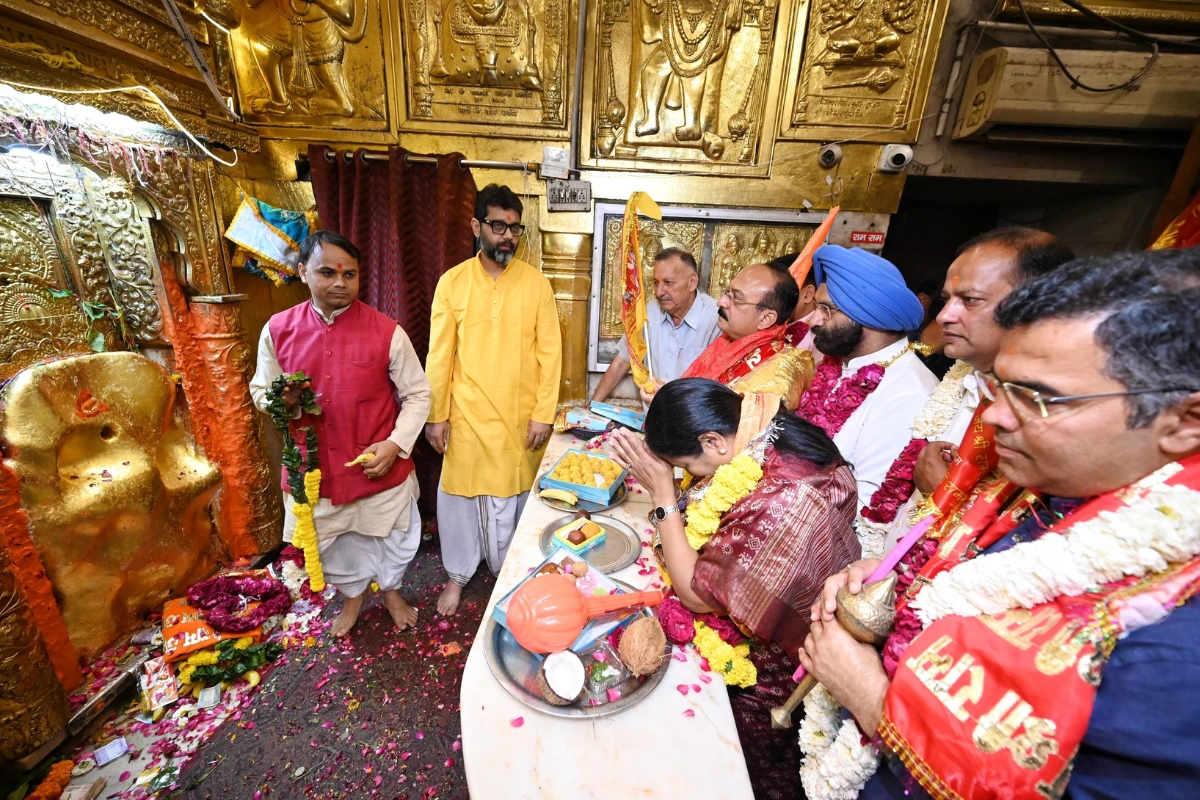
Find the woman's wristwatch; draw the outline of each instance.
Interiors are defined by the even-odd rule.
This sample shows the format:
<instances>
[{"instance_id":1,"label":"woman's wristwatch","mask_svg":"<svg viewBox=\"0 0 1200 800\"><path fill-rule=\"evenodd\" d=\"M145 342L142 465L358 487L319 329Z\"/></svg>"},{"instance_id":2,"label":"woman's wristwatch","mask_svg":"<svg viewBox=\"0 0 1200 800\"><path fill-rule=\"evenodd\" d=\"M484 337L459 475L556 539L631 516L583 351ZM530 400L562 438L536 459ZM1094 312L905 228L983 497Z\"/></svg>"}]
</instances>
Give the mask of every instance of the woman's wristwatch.
<instances>
[{"instance_id":1,"label":"woman's wristwatch","mask_svg":"<svg viewBox=\"0 0 1200 800\"><path fill-rule=\"evenodd\" d=\"M670 506L656 506L648 515L648 521L657 529L660 523L669 515L675 513L680 513L677 504Z\"/></svg>"}]
</instances>

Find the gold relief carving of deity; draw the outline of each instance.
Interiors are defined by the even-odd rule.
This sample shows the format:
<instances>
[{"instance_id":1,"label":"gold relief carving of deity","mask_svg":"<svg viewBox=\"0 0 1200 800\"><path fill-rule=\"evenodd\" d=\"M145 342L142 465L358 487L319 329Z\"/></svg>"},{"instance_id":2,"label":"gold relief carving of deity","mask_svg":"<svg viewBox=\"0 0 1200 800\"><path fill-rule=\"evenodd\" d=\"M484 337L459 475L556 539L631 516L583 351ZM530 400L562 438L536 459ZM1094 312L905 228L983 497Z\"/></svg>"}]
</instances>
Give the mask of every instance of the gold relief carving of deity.
<instances>
[{"instance_id":1,"label":"gold relief carving of deity","mask_svg":"<svg viewBox=\"0 0 1200 800\"><path fill-rule=\"evenodd\" d=\"M947 0L817 0L813 7L791 115L792 135L810 138L821 128L899 128L902 139L915 137L936 54L936 34L940 32L948 4Z\"/></svg>"},{"instance_id":2,"label":"gold relief carving of deity","mask_svg":"<svg viewBox=\"0 0 1200 800\"><path fill-rule=\"evenodd\" d=\"M644 281L648 300L653 294L653 258L662 249L677 247L693 255L698 264L702 261L705 235L704 222L664 221L639 218L639 237ZM621 316L621 296L623 292L623 274L620 268L620 242L624 219L614 216L605 221L605 244L600 319L600 337L605 338L618 338L623 335Z\"/></svg>"},{"instance_id":3,"label":"gold relief carving of deity","mask_svg":"<svg viewBox=\"0 0 1200 800\"><path fill-rule=\"evenodd\" d=\"M269 125L302 125L308 127L344 127L349 119L354 130L387 130L382 30L378 0L198 0L197 6L229 28L233 60L242 111L248 121Z\"/></svg>"},{"instance_id":4,"label":"gold relief carving of deity","mask_svg":"<svg viewBox=\"0 0 1200 800\"><path fill-rule=\"evenodd\" d=\"M567 73L573 63L568 7L572 0L404 0L402 17L407 39L408 128L422 129L426 122L436 122L438 130L452 124L561 129L566 134L565 120Z\"/></svg>"},{"instance_id":5,"label":"gold relief carving of deity","mask_svg":"<svg viewBox=\"0 0 1200 800\"><path fill-rule=\"evenodd\" d=\"M799 252L811 236L814 228L806 226L773 226L719 223L714 228L712 260L707 291L713 298L719 298L726 290L733 277L744 267L756 263L766 263L782 255Z\"/></svg>"},{"instance_id":6,"label":"gold relief carving of deity","mask_svg":"<svg viewBox=\"0 0 1200 800\"><path fill-rule=\"evenodd\" d=\"M775 42L779 0L602 0L595 14L598 28L594 76L586 118L593 162L635 168L643 160L671 162L684 169L758 166L760 141L773 141L774 116L767 101L774 76L775 50L787 42Z\"/></svg>"}]
</instances>

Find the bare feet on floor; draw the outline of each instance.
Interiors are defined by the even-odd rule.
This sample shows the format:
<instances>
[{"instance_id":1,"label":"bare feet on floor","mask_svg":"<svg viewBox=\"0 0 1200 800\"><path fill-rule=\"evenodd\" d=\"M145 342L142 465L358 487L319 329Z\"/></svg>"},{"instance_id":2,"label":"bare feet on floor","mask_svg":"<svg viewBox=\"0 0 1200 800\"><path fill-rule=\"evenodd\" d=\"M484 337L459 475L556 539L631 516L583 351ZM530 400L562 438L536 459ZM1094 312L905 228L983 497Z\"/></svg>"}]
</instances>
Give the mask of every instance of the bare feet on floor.
<instances>
[{"instance_id":1,"label":"bare feet on floor","mask_svg":"<svg viewBox=\"0 0 1200 800\"><path fill-rule=\"evenodd\" d=\"M438 614L442 616L452 616L456 614L461 597L463 588L452 580L449 580L438 599L437 608Z\"/></svg>"},{"instance_id":2,"label":"bare feet on floor","mask_svg":"<svg viewBox=\"0 0 1200 800\"><path fill-rule=\"evenodd\" d=\"M410 605L403 599L398 590L388 590L383 593L383 601L394 621L397 631L403 631L415 626L418 618L418 609Z\"/></svg>"},{"instance_id":3,"label":"bare feet on floor","mask_svg":"<svg viewBox=\"0 0 1200 800\"><path fill-rule=\"evenodd\" d=\"M356 597L347 597L340 612L334 621L331 630L334 637L343 637L347 636L355 624L366 597L366 592Z\"/></svg>"}]
</instances>

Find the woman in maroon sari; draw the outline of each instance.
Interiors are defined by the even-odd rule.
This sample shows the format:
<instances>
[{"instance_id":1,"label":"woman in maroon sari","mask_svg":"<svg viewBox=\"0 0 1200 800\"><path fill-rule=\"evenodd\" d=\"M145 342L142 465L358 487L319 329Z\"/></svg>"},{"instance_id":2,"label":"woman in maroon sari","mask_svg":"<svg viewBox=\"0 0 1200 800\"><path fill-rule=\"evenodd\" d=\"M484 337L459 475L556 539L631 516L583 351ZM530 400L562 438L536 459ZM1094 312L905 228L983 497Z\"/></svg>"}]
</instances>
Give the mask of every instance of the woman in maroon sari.
<instances>
[{"instance_id":1,"label":"woman in maroon sari","mask_svg":"<svg viewBox=\"0 0 1200 800\"><path fill-rule=\"evenodd\" d=\"M852 525L857 505L855 479L830 438L819 428L779 408L777 395L740 395L715 381L692 378L669 382L656 393L645 420L645 441L628 431L618 431L611 440L616 455L650 494L657 531L656 553L668 573L680 607L670 600L663 604L666 615L690 612L729 642L741 632L749 637L757 682L747 688L728 687L755 797L776 800L801 796L799 775L800 755L796 730L772 730L769 709L782 704L794 687L791 680L796 655L808 632L811 605L819 596L824 580L861 556ZM707 508L721 512L718 528L697 551L699 523L686 530L688 508L699 518L704 495L716 487L714 497L727 496L732 506L710 499ZM680 498L671 468L685 468L697 482ZM755 484L758 468L742 458L714 478L716 471L745 453L762 469ZM666 628L686 631L687 625L667 624Z\"/></svg>"}]
</instances>

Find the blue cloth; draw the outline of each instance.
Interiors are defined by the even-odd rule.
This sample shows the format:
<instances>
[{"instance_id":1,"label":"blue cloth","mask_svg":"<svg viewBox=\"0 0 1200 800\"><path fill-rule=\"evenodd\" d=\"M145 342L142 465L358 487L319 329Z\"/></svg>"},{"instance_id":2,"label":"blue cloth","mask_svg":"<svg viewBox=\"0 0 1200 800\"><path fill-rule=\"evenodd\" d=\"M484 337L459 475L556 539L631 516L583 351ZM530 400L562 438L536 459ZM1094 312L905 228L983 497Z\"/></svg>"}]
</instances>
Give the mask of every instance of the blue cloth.
<instances>
[{"instance_id":1,"label":"blue cloth","mask_svg":"<svg viewBox=\"0 0 1200 800\"><path fill-rule=\"evenodd\" d=\"M676 326L672 318L660 309L657 301L651 300L647 305L647 319L649 323L649 335L648 344L654 377L664 383L679 378L712 341L720 335L716 301L705 292L698 292L696 298L680 324ZM618 345L617 352L624 360L629 360L627 340L623 336Z\"/></svg>"},{"instance_id":2,"label":"blue cloth","mask_svg":"<svg viewBox=\"0 0 1200 800\"><path fill-rule=\"evenodd\" d=\"M1195 722L1200 713L1200 596L1187 601L1162 622L1136 630L1119 643L1104 670L1085 737L1076 756L1064 800L1196 800L1200 795L1200 727ZM922 800L929 797L894 757L885 761L860 795L860 800ZM984 552L991 553L1010 549L1014 544L1039 538L1058 515L1068 513L1077 502L1051 499L1049 509L1031 517Z\"/></svg>"},{"instance_id":3,"label":"blue cloth","mask_svg":"<svg viewBox=\"0 0 1200 800\"><path fill-rule=\"evenodd\" d=\"M865 327L892 332L906 332L918 330L924 321L924 310L916 296L907 286L898 269L890 262L869 252L856 248L846 248L836 245L824 245L816 250L813 256L812 267L817 285L824 283L834 305L855 322Z\"/></svg>"}]
</instances>

